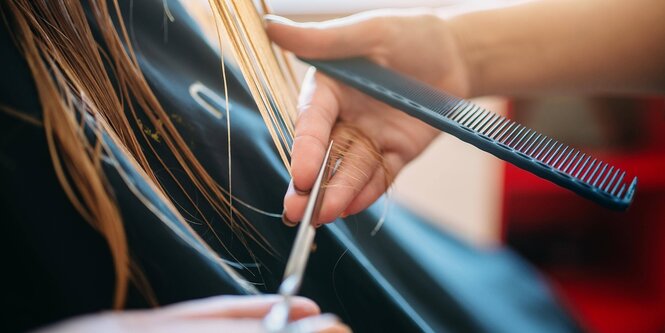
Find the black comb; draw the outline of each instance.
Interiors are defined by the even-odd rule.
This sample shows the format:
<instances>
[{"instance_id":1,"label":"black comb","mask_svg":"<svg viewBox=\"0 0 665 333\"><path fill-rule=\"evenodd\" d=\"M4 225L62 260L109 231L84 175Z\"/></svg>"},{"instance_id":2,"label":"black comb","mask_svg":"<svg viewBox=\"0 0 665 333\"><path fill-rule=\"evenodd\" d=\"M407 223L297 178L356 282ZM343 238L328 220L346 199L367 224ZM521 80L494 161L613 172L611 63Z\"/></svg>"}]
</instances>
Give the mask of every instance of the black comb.
<instances>
[{"instance_id":1,"label":"black comb","mask_svg":"<svg viewBox=\"0 0 665 333\"><path fill-rule=\"evenodd\" d=\"M629 182L624 171L548 137L462 99L450 95L404 75L378 65L364 58L351 58L339 60L302 60L316 67L322 72L351 86L436 128L494 155L499 158L572 191L603 206L618 210L624 210L631 204L637 185L637 176Z\"/></svg>"}]
</instances>

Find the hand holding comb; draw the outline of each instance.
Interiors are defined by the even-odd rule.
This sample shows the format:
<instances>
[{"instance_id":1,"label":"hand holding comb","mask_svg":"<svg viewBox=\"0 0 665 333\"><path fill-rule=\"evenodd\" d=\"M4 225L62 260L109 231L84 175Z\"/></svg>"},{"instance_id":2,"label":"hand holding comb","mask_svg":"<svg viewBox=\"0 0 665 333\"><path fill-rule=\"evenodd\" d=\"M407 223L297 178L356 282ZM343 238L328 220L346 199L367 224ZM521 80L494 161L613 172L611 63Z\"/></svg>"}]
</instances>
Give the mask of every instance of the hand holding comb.
<instances>
[{"instance_id":1,"label":"hand holding comb","mask_svg":"<svg viewBox=\"0 0 665 333\"><path fill-rule=\"evenodd\" d=\"M320 60L302 59L324 73L428 124L460 139L503 160L570 190L579 195L611 209L624 210L628 208L634 196L637 184L637 177L628 178L626 172L622 170L499 115L401 74L378 65L364 58L351 58L339 60Z\"/></svg>"}]
</instances>

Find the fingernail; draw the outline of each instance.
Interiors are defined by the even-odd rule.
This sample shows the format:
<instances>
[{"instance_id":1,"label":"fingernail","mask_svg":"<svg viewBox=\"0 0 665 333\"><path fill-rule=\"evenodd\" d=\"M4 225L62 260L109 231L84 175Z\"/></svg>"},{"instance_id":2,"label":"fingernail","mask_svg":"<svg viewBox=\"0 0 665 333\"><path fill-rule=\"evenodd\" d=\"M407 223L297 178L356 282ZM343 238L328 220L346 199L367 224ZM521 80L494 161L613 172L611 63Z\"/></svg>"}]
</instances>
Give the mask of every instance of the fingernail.
<instances>
[{"instance_id":1,"label":"fingernail","mask_svg":"<svg viewBox=\"0 0 665 333\"><path fill-rule=\"evenodd\" d=\"M297 224L297 222L290 221L287 216L286 211L286 209L284 209L282 216L282 222L287 226L291 227L295 227Z\"/></svg>"},{"instance_id":2,"label":"fingernail","mask_svg":"<svg viewBox=\"0 0 665 333\"><path fill-rule=\"evenodd\" d=\"M293 179L290 180L289 186L287 190L287 195L290 193L294 192L298 195L303 196L307 195L311 192L311 188L310 190L303 190L296 187L294 183Z\"/></svg>"},{"instance_id":3,"label":"fingernail","mask_svg":"<svg viewBox=\"0 0 665 333\"><path fill-rule=\"evenodd\" d=\"M297 22L295 22L291 20L284 17L272 14L263 15L264 25L268 23L275 23L288 25L293 26L297 25Z\"/></svg>"},{"instance_id":4,"label":"fingernail","mask_svg":"<svg viewBox=\"0 0 665 333\"><path fill-rule=\"evenodd\" d=\"M290 196L294 193L296 193L293 183L293 179L291 179L287 187L287 192L286 190L285 198Z\"/></svg>"}]
</instances>

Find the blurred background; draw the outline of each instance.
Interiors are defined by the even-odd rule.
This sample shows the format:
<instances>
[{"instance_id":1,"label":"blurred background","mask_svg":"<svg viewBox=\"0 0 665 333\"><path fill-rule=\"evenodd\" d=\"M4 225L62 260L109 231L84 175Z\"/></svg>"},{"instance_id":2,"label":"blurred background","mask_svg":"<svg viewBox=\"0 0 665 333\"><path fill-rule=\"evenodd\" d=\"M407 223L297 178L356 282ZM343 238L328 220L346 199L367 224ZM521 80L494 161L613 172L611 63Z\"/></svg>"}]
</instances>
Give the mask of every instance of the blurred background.
<instances>
[{"instance_id":1,"label":"blurred background","mask_svg":"<svg viewBox=\"0 0 665 333\"><path fill-rule=\"evenodd\" d=\"M583 325L591 332L665 332L665 99L661 96L582 96L566 95L515 99L502 96L484 97L473 101L538 131L598 157L639 177L638 191L632 207L626 212L609 211L552 184L497 159L451 136L443 134L416 160L403 171L396 180L392 192L392 199L427 218L440 228L476 246L490 251L497 246L507 245L536 266ZM496 7L514 5L523 1L384 0L270 0L273 12L297 21L317 21L344 16L363 10L424 6L441 8L450 15ZM295 70L302 75L306 67L300 63ZM192 7L192 2L182 1Z\"/></svg>"}]
</instances>

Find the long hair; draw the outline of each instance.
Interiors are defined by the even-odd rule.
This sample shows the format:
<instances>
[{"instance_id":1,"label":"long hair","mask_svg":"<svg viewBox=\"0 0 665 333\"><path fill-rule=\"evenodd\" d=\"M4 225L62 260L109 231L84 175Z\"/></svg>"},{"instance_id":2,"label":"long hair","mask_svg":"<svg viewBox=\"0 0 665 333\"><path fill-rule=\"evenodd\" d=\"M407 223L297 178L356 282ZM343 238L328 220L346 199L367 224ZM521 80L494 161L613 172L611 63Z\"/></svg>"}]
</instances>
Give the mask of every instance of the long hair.
<instances>
[{"instance_id":1,"label":"long hair","mask_svg":"<svg viewBox=\"0 0 665 333\"><path fill-rule=\"evenodd\" d=\"M142 149L141 143L145 143L162 167L167 168L145 131L132 129L144 127L139 117L139 112L146 117L185 174L186 178L234 231L265 247L269 246L265 240L234 206L231 188L227 190L218 185L191 151L152 91L141 71L122 17L118 0L87 0L94 20L90 23L80 0L8 0L1 8L34 79L43 112L43 125L51 158L58 180L72 204L85 220L104 237L111 251L115 270L116 282L113 308L120 308L124 305L129 281L133 282L150 297L149 286L131 259L121 216L110 185L101 166L103 158L113 157L101 138L105 135L128 156L133 167L138 170L175 214L180 224L189 227L165 191ZM293 134L297 88L286 55L274 49L263 30L260 15L250 1L232 1L210 0L221 40L226 38L285 166L289 170L290 145ZM250 293L252 288L221 260L215 260ZM195 238L196 246L215 258L219 259L203 240ZM97 40L93 35L91 24L97 25L101 35ZM183 185L172 173L169 177L182 189ZM198 210L195 200L185 192L187 199ZM335 152L342 157L345 147L337 147ZM210 220L199 212L214 234ZM360 132L348 131L352 135L364 137ZM375 146L366 138L367 147ZM222 62L223 80L226 74ZM91 130L95 135L86 135Z\"/></svg>"}]
</instances>

